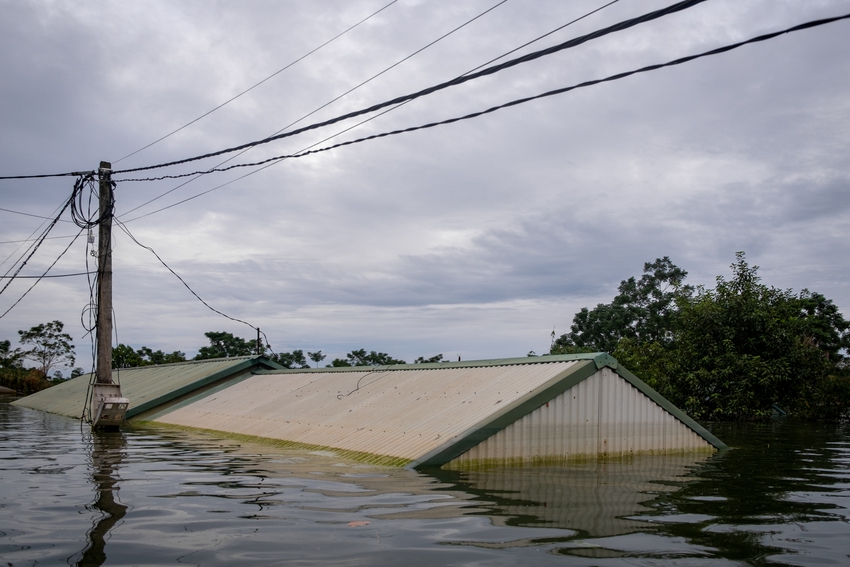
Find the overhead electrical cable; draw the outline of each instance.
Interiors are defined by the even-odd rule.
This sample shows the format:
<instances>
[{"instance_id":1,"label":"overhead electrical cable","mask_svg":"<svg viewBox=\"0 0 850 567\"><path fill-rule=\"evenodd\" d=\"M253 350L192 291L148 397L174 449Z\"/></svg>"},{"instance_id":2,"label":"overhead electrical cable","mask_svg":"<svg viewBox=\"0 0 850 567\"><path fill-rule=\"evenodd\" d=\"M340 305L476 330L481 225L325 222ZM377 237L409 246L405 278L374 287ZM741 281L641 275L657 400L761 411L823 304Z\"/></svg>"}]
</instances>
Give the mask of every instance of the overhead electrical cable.
<instances>
[{"instance_id":1,"label":"overhead electrical cable","mask_svg":"<svg viewBox=\"0 0 850 567\"><path fill-rule=\"evenodd\" d=\"M164 267L170 272L205 306L212 311L228 319L248 326L262 335L268 346L268 340L265 334L257 327L243 320L232 317L216 309L210 305L195 292L185 281L182 277L178 274L156 253L154 249L139 242L127 228L124 223L116 219L114 219L118 227L129 236L134 243L143 248L151 252Z\"/></svg>"},{"instance_id":2,"label":"overhead electrical cable","mask_svg":"<svg viewBox=\"0 0 850 567\"><path fill-rule=\"evenodd\" d=\"M47 224L43 221L37 228L33 230L27 238L20 241L20 245L13 250L0 264L1 267L6 264L22 248L24 243L31 242L37 242L43 239L43 240L52 239L43 235L37 237L35 236ZM61 209L65 202L64 200L53 212L54 216ZM51 217L45 220L52 220L53 217ZM11 268L6 272L7 276Z\"/></svg>"},{"instance_id":3,"label":"overhead electrical cable","mask_svg":"<svg viewBox=\"0 0 850 567\"><path fill-rule=\"evenodd\" d=\"M33 256L47 237L49 233L58 222L65 211L71 204L74 198L73 192L71 197L65 201L59 212L51 222L47 226L38 237L27 249L18 261L9 268L4 275L8 277L17 264L17 268L12 276L6 284L0 290L0 296L7 289L12 282ZM82 182L79 179L75 184L75 193Z\"/></svg>"},{"instance_id":4,"label":"overhead electrical cable","mask_svg":"<svg viewBox=\"0 0 850 567\"><path fill-rule=\"evenodd\" d=\"M248 173L161 208L124 221L128 223L159 213L187 202L246 178L280 162L273 161ZM538 37L500 56L474 68L463 75L470 73L486 65L504 57L590 16L620 0L613 0ZM169 175L151 178L131 179L125 179L121 181L155 181L185 177L194 177L183 183L139 206L132 209L125 214L132 212L172 192L201 177L206 172L195 172L184 175ZM397 109L412 101L405 101L357 123L299 150L296 154L301 153L342 134ZM238 153L234 156L220 163L213 168L217 168L250 150L246 149Z\"/></svg>"},{"instance_id":5,"label":"overhead electrical cable","mask_svg":"<svg viewBox=\"0 0 850 567\"><path fill-rule=\"evenodd\" d=\"M37 179L59 177L78 177L96 173L93 169L88 171L84 171L48 174L29 175L7 176L0 176L0 180L6 180Z\"/></svg>"},{"instance_id":6,"label":"overhead electrical cable","mask_svg":"<svg viewBox=\"0 0 850 567\"><path fill-rule=\"evenodd\" d=\"M123 157L112 162L114 164L135 155L152 146L162 141L197 122L258 87L264 83L308 57L364 23L376 15L398 2L398 0L393 0L382 7L325 42L248 88L191 121L137 150Z\"/></svg>"},{"instance_id":7,"label":"overhead electrical cable","mask_svg":"<svg viewBox=\"0 0 850 567\"><path fill-rule=\"evenodd\" d=\"M250 163L236 164L217 170L189 173L182 175L195 175L204 173L221 172L243 167L257 167L287 159L299 158L363 142L472 119L504 109L544 98L569 92L575 90L627 78L634 75L682 64L705 57L721 54L749 44L765 41L786 34L816 27L842 20L850 19L850 14L811 21L778 31L765 34L739 42L670 61L665 63L655 64L629 71L618 73L604 78L587 81L573 85L518 99L463 116L368 136L336 144L315 150L310 150L295 154L281 155Z\"/></svg>"},{"instance_id":8,"label":"overhead electrical cable","mask_svg":"<svg viewBox=\"0 0 850 567\"><path fill-rule=\"evenodd\" d=\"M30 238L26 238L28 239L16 240L4 241L0 241L0 245L7 244L22 243L31 242L37 239ZM74 238L74 235L67 235L63 236L46 237L45 240L61 239Z\"/></svg>"},{"instance_id":9,"label":"overhead electrical cable","mask_svg":"<svg viewBox=\"0 0 850 567\"><path fill-rule=\"evenodd\" d=\"M600 11L620 1L618 0L611 0L611 1L593 10L558 27L521 45L490 60L468 71L460 76L465 76L478 70L541 40Z\"/></svg>"},{"instance_id":10,"label":"overhead electrical cable","mask_svg":"<svg viewBox=\"0 0 850 567\"><path fill-rule=\"evenodd\" d=\"M501 1L447 32L410 54L387 67L315 109L273 133L272 137L285 131L309 117L360 88L377 78L429 48L463 28L487 14L501 5L505 4L508 0ZM173 188L127 211L122 214L129 214L171 193L193 181L192 179ZM247 148L214 166L213 169L231 161L253 148ZM178 176L182 178L196 176L195 174ZM339 134L339 133L315 144L321 143ZM348 128L340 133L347 131L352 128ZM365 123L369 120L359 123L358 125ZM307 149L314 146L310 145ZM132 219L125 222L131 222ZM209 191L200 194L205 194Z\"/></svg>"},{"instance_id":11,"label":"overhead electrical cable","mask_svg":"<svg viewBox=\"0 0 850 567\"><path fill-rule=\"evenodd\" d=\"M77 273L61 274L49 275L41 274L43 275L24 276L20 275L14 277L17 279L31 279L54 278L61 278L72 277L96 274L98 272L79 272ZM0 276L0 279L8 279L13 276ZM78 234L75 238L79 237L79 232Z\"/></svg>"},{"instance_id":12,"label":"overhead electrical cable","mask_svg":"<svg viewBox=\"0 0 850 567\"><path fill-rule=\"evenodd\" d=\"M36 286L40 281L46 277L50 277L48 273L71 247L83 231L82 228L77 235L48 267L41 276L37 276L35 281L4 313L0 314L0 319L4 317L26 297ZM14 276L9 279L13 280L22 276ZM2 289L5 290L9 283Z\"/></svg>"},{"instance_id":13,"label":"overhead electrical cable","mask_svg":"<svg viewBox=\"0 0 850 567\"><path fill-rule=\"evenodd\" d=\"M53 217L39 215L18 211L8 209L4 208L0 208L0 211L31 217L47 220L52 220ZM60 219L60 222L70 222L72 221L67 221Z\"/></svg>"},{"instance_id":14,"label":"overhead electrical cable","mask_svg":"<svg viewBox=\"0 0 850 567\"><path fill-rule=\"evenodd\" d=\"M255 174L280 162L274 161L226 182L218 185L189 197L155 210L122 222L128 223L135 221L169 209L195 199ZM393 107L366 119L341 131L315 143L299 151L299 153L320 144L361 125L397 108ZM169 178L168 175L160 178L134 179L127 179L121 181L154 181ZM186 174L189 175L197 175L195 174Z\"/></svg>"},{"instance_id":15,"label":"overhead electrical cable","mask_svg":"<svg viewBox=\"0 0 850 567\"><path fill-rule=\"evenodd\" d=\"M113 171L113 175L164 168L196 161L235 152L306 132L418 98L517 66L585 43L612 33L617 32L691 8L707 0L683 0L670 6L633 18L618 23L585 35L561 43L551 47L530 53L484 69L405 95L327 120L287 132L237 146L196 156L149 166Z\"/></svg>"}]
</instances>

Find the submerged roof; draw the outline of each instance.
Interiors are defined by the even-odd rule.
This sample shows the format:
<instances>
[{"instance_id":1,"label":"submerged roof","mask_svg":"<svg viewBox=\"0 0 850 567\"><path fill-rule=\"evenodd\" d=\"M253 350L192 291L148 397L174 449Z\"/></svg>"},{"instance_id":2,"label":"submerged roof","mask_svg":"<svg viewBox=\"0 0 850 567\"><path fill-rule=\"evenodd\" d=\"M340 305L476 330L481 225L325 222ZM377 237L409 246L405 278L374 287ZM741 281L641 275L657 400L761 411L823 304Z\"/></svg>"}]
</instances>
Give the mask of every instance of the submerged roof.
<instances>
[{"instance_id":1,"label":"submerged roof","mask_svg":"<svg viewBox=\"0 0 850 567\"><path fill-rule=\"evenodd\" d=\"M127 369L113 369L113 379L120 384L123 396L130 399L130 407L126 414L128 418L177 399L192 392L208 388L223 380L239 375L249 375L251 370L282 368L277 364L263 357L235 357L190 361L170 364L146 366ZM12 402L17 405L75 418L79 418L84 411L91 374L86 374Z\"/></svg>"},{"instance_id":2,"label":"submerged roof","mask_svg":"<svg viewBox=\"0 0 850 567\"><path fill-rule=\"evenodd\" d=\"M638 390L644 400L700 438L705 447L726 447L719 440L622 367L610 355L597 353L466 362L343 368L304 369L260 372L218 391L191 396L168 409L153 412L148 419L158 422L280 440L308 446L342 449L353 455L372 455L384 458L383 462L407 463L418 466L439 466L451 461L605 368Z\"/></svg>"}]
</instances>

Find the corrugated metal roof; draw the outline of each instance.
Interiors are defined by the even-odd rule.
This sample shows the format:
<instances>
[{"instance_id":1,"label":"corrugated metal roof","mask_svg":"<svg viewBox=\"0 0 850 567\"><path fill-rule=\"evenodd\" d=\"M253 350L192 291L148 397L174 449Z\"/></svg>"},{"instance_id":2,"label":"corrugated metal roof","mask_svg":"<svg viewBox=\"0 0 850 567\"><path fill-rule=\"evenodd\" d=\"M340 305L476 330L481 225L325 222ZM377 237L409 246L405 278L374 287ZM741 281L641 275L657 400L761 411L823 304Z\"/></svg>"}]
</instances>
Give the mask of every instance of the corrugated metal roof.
<instances>
[{"instance_id":1,"label":"corrugated metal roof","mask_svg":"<svg viewBox=\"0 0 850 567\"><path fill-rule=\"evenodd\" d=\"M203 360L117 370L113 370L113 379L120 383L123 396L130 399L130 408L127 413L127 418L240 373L247 373L253 368L280 368L278 365L263 358L247 357L228 358ZM17 405L76 418L80 417L83 411L91 374L86 374L13 402Z\"/></svg>"},{"instance_id":2,"label":"corrugated metal roof","mask_svg":"<svg viewBox=\"0 0 850 567\"><path fill-rule=\"evenodd\" d=\"M595 373L602 367L618 368L616 361L605 354L558 356L459 363L406 365L373 368L311 369L263 373L246 379L226 389L157 414L152 419L158 422L187 427L218 430L240 435L274 439L306 445L335 448L350 452L394 458L422 466L438 466L450 461ZM633 376L621 376L666 410L668 406L683 416L688 426L717 447L724 445Z\"/></svg>"},{"instance_id":3,"label":"corrugated metal roof","mask_svg":"<svg viewBox=\"0 0 850 567\"><path fill-rule=\"evenodd\" d=\"M225 431L238 434L278 439L414 461L481 428L497 415L505 414L530 398L550 381L590 363L586 361L564 361L536 364L499 366L419 368L415 365L324 372L304 371L275 372L253 376L227 389L156 418L156 422Z\"/></svg>"}]
</instances>

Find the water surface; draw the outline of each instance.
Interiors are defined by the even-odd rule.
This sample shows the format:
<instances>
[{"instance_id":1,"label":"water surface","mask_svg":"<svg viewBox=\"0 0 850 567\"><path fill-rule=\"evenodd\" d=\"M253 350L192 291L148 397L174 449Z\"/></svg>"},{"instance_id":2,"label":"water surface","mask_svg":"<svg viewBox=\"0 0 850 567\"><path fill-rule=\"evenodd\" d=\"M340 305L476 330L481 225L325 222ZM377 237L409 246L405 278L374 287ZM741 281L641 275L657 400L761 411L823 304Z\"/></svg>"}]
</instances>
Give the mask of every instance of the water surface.
<instances>
[{"instance_id":1,"label":"water surface","mask_svg":"<svg viewBox=\"0 0 850 567\"><path fill-rule=\"evenodd\" d=\"M156 427L130 427L118 433L93 435L77 421L10 405L7 399L0 402L0 560L5 565L408 565L597 565L601 566L850 565L850 435L844 426L783 423L713 426L711 431L735 449L712 456L666 456L580 463L571 466L424 473L358 464L328 453L297 451Z\"/></svg>"}]
</instances>

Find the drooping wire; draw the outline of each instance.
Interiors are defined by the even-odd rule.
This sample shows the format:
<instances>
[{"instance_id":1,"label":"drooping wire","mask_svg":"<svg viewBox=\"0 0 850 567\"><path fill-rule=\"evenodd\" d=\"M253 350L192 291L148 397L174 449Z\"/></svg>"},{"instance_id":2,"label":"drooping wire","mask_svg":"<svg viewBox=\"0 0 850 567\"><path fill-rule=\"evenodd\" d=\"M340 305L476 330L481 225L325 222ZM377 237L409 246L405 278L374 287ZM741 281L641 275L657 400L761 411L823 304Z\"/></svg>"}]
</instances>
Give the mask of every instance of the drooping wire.
<instances>
[{"instance_id":1,"label":"drooping wire","mask_svg":"<svg viewBox=\"0 0 850 567\"><path fill-rule=\"evenodd\" d=\"M137 154L150 147L162 141L197 122L258 87L264 83L308 57L359 26L394 4L399 0L393 0L387 4L320 45L306 53L260 81L191 121L139 149L119 159L113 161L112 163L117 163Z\"/></svg>"},{"instance_id":2,"label":"drooping wire","mask_svg":"<svg viewBox=\"0 0 850 567\"><path fill-rule=\"evenodd\" d=\"M0 316L0 320L4 317L28 295L34 288L47 274L72 246L82 232L83 232L82 228L77 235L48 267L41 276L38 276L35 282ZM8 283L6 287L8 287Z\"/></svg>"},{"instance_id":3,"label":"drooping wire","mask_svg":"<svg viewBox=\"0 0 850 567\"><path fill-rule=\"evenodd\" d=\"M49 239L39 232L47 224L43 221L36 229L32 231L28 237L20 242L19 246L14 249L0 264L0 266L5 264L16 255L27 242L34 243L38 242L43 239ZM61 204L55 208L52 214L57 215L64 205L66 201L63 200L62 204ZM26 251L31 249L27 248L20 258L22 258L26 255ZM6 275L13 269L11 267L7 270ZM46 220L51 220L56 217L50 217ZM30 244L31 248L35 244ZM35 235L39 233L39 237ZM12 266L16 264L15 262Z\"/></svg>"},{"instance_id":4,"label":"drooping wire","mask_svg":"<svg viewBox=\"0 0 850 567\"><path fill-rule=\"evenodd\" d=\"M232 317L216 309L210 305L195 292L182 277L178 274L158 255L154 249L139 242L122 221L115 218L114 220L119 228L136 244L152 253L166 269L170 272L205 306L212 311L228 319L248 326L259 333L263 338L267 348L271 349L266 334L257 327L243 320Z\"/></svg>"},{"instance_id":5,"label":"drooping wire","mask_svg":"<svg viewBox=\"0 0 850 567\"><path fill-rule=\"evenodd\" d=\"M673 5L629 19L568 41L509 60L503 63L485 68L430 87L330 119L290 131L225 149L196 156L149 166L114 171L113 174L120 174L157 169L188 163L239 151L303 133L415 99L480 78L568 49L581 45L589 41L691 8L707 0L682 0Z\"/></svg>"},{"instance_id":6,"label":"drooping wire","mask_svg":"<svg viewBox=\"0 0 850 567\"><path fill-rule=\"evenodd\" d=\"M453 34L467 26L507 2L509 0L502 0L490 7L408 55L399 60L327 102L273 133L272 137L285 131L339 100L355 91ZM129 214L179 189L196 179L191 179L123 213ZM251 150L253 148L246 148L211 168L213 170L233 160ZM313 144L302 150L311 148L353 128L350 127L340 132ZM173 178L193 177L197 178L207 172L181 175ZM368 120L358 123L355 127L377 117L376 116ZM170 177L165 176L157 180L162 180ZM398 108L401 104L390 109ZM383 115L386 111L377 116Z\"/></svg>"},{"instance_id":7,"label":"drooping wire","mask_svg":"<svg viewBox=\"0 0 850 567\"><path fill-rule=\"evenodd\" d=\"M13 210L4 208L0 208L0 211L21 215L36 218L47 220L52 220L53 217L39 215L18 211ZM60 222L70 222L63 219L60 219Z\"/></svg>"},{"instance_id":8,"label":"drooping wire","mask_svg":"<svg viewBox=\"0 0 850 567\"><path fill-rule=\"evenodd\" d=\"M7 244L16 244L21 243L32 242L37 239L30 238L26 238L28 239L16 240L4 241L0 241L0 245ZM73 235L65 235L63 236L46 237L45 240L63 239L72 238L75 236Z\"/></svg>"},{"instance_id":9,"label":"drooping wire","mask_svg":"<svg viewBox=\"0 0 850 567\"><path fill-rule=\"evenodd\" d=\"M82 189L86 183L86 179L91 176L85 175L78 178L75 183L74 188L70 197L61 208L60 212L56 216L48 225L37 240L29 247L28 252L23 255L27 256L20 261L19 260L17 269L9 280L0 290L0 295L5 292L21 271L38 250L49 233L58 222L65 211L74 203L76 196ZM9 276L11 269L3 275ZM11 306L13 307L19 303L20 299ZM0 318L9 312L10 308Z\"/></svg>"},{"instance_id":10,"label":"drooping wire","mask_svg":"<svg viewBox=\"0 0 850 567\"><path fill-rule=\"evenodd\" d=\"M287 159L301 158L306 156L377 139L450 124L475 118L507 108L527 103L536 100L569 92L578 89L623 79L634 75L683 64L694 60L727 52L749 44L765 41L781 35L807 29L850 18L850 13L846 15L806 22L786 29L761 35L753 38L663 63L651 65L625 72L618 73L604 78L587 81L573 85L518 99L462 116L372 135L335 144L314 150L305 151L298 153L275 156L258 162L238 164L219 169L183 174L188 175L227 171L236 168L261 166ZM148 181L166 178L175 178L181 175L156 178L125 180L128 181Z\"/></svg>"}]
</instances>

